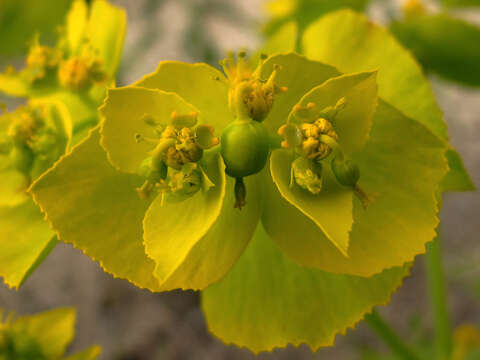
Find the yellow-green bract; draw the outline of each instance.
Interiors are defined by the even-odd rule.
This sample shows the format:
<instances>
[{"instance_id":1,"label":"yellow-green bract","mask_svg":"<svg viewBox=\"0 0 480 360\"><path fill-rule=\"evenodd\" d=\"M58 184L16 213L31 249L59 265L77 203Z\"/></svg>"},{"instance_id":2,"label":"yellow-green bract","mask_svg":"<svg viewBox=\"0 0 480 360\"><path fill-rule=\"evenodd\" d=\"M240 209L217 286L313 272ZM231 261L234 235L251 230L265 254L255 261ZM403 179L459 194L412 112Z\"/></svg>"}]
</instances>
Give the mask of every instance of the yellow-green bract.
<instances>
[{"instance_id":1,"label":"yellow-green bract","mask_svg":"<svg viewBox=\"0 0 480 360\"><path fill-rule=\"evenodd\" d=\"M305 48L315 57L329 57L338 68L290 52L272 55L263 61L258 73L247 70L239 75L240 82L254 75L266 80L276 71L275 83L289 89L277 94L263 124L271 136L271 154L264 170L245 178L247 204L241 210L235 209L234 179L225 175L225 166L217 147L205 151L198 163L212 184L181 201L169 202L162 196L167 178L156 178L157 197L141 199L136 190L146 180L138 171L166 132L173 114L190 114L199 124L212 126L218 136L233 120L231 90L236 83L211 66L168 61L160 63L156 71L130 86L110 90L100 111L104 120L90 135L37 181L32 188L34 198L61 239L79 248L114 276L127 279L137 286L155 291L164 291L178 288L202 290L203 308L209 329L223 340L258 352L289 344L307 343L313 348L332 345L336 334L344 333L376 305L385 304L400 284L415 256L425 252L425 244L434 238L438 211L436 196L448 171L446 130L427 83L415 62L387 33L353 12L343 11L326 16L307 30L303 39ZM277 132L282 125L295 122L295 114L315 106L331 123L339 140L336 144L361 169L358 185L375 199L364 209L353 188L341 186L330 168L323 163L323 186L318 194L311 193L292 182L291 165L299 153L280 147ZM170 154L181 156L185 145L178 138ZM361 68L355 70L349 62L357 62ZM399 81L400 75L409 77L409 82ZM337 107L342 108L333 116L328 115ZM56 201L61 193L64 201Z\"/></svg>"},{"instance_id":2,"label":"yellow-green bract","mask_svg":"<svg viewBox=\"0 0 480 360\"><path fill-rule=\"evenodd\" d=\"M16 316L12 313L6 313L5 310L0 309L0 359L5 360L9 360L13 359L18 360L56 360L60 359L67 360L93 360L97 358L101 351L100 347L94 346L73 355L67 356L65 354L67 347L74 338L74 330L76 314L74 308L60 308L53 310L44 312L28 316Z\"/></svg>"},{"instance_id":3,"label":"yellow-green bract","mask_svg":"<svg viewBox=\"0 0 480 360\"><path fill-rule=\"evenodd\" d=\"M56 245L57 238L39 210L33 203L26 191L30 182L34 180L73 145L85 137L89 129L98 122L97 108L104 98L107 85L112 83L119 64L125 32L126 22L125 12L103 0L93 1L89 9L84 0L75 0L67 17L64 33L55 48L47 48L35 42L27 59L27 68L21 71L9 70L0 75L0 91L12 96L27 97L29 107L50 109L47 118L56 124L52 127L65 135L66 143L60 151L54 153L50 151L48 159L42 154L36 158L28 184L22 184L23 178L19 172L12 168L12 152L8 153L0 151L0 184L2 188L0 203L0 275L8 286L18 288L28 277ZM95 67L101 63L101 71L105 73L107 78L85 90L79 91L62 87L57 77L57 69L50 66L61 60L53 55L60 52L62 61L78 56L86 56L83 50L87 46L93 54L97 65L90 64L93 76L98 80ZM22 110L21 109L0 115L0 142L11 142L10 130L11 124L10 118ZM15 163L26 163L26 159L20 159L16 156ZM31 77L41 77L40 81L31 81ZM40 159L42 166L34 166ZM17 116L21 126L22 116Z\"/></svg>"}]
</instances>

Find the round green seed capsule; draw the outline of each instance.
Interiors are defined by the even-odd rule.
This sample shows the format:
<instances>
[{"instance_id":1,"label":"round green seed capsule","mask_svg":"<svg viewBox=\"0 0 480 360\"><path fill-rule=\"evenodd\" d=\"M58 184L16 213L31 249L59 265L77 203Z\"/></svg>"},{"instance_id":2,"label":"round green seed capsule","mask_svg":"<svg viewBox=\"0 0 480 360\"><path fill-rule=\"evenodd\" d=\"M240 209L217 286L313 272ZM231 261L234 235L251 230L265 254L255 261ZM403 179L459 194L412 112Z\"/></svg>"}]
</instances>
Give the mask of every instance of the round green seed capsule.
<instances>
[{"instance_id":1,"label":"round green seed capsule","mask_svg":"<svg viewBox=\"0 0 480 360\"><path fill-rule=\"evenodd\" d=\"M259 172L265 167L269 152L269 137L266 128L260 123L256 121L235 121L225 128L221 136L221 153L225 163L227 175L236 178L242 178Z\"/></svg>"},{"instance_id":2,"label":"round green seed capsule","mask_svg":"<svg viewBox=\"0 0 480 360\"><path fill-rule=\"evenodd\" d=\"M341 160L337 158L334 158L331 163L331 167L334 174L337 180L341 185L354 188L356 185L360 177L360 171L357 165L353 161L349 159L345 159Z\"/></svg>"}]
</instances>

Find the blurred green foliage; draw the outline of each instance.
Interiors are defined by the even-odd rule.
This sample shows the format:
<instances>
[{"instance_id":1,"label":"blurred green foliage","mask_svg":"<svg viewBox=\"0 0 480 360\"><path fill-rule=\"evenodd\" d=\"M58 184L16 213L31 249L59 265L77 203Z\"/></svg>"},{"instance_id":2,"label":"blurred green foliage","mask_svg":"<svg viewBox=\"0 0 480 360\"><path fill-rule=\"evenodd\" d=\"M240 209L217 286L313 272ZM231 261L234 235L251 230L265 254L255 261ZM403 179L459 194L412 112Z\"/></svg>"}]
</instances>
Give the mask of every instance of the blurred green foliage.
<instances>
[{"instance_id":1,"label":"blurred green foliage","mask_svg":"<svg viewBox=\"0 0 480 360\"><path fill-rule=\"evenodd\" d=\"M70 6L72 0L49 0L45 1L39 0L0 0L0 39L2 39L2 45L0 48L0 55L6 55L10 56L19 55L27 51L29 46L28 44L33 38L32 34L38 33L42 33L42 40L49 40L53 39L57 28L63 21L64 17ZM8 42L3 40L8 38Z\"/></svg>"},{"instance_id":2,"label":"blurred green foliage","mask_svg":"<svg viewBox=\"0 0 480 360\"><path fill-rule=\"evenodd\" d=\"M480 6L480 0L442 0L442 4L445 6L452 7L469 7Z\"/></svg>"},{"instance_id":3,"label":"blurred green foliage","mask_svg":"<svg viewBox=\"0 0 480 360\"><path fill-rule=\"evenodd\" d=\"M390 29L400 42L412 51L415 56L427 72L434 72L450 80L457 81L470 86L480 86L480 28L459 19L454 18L446 14L424 14L408 17L403 21L394 21L391 25Z\"/></svg>"},{"instance_id":4,"label":"blurred green foliage","mask_svg":"<svg viewBox=\"0 0 480 360\"><path fill-rule=\"evenodd\" d=\"M301 31L321 16L329 12L344 8L351 8L358 11L364 11L369 0L274 0L267 3L267 12L273 17L265 26L265 34L270 35L277 31L280 27L288 22L293 21L296 23Z\"/></svg>"}]
</instances>

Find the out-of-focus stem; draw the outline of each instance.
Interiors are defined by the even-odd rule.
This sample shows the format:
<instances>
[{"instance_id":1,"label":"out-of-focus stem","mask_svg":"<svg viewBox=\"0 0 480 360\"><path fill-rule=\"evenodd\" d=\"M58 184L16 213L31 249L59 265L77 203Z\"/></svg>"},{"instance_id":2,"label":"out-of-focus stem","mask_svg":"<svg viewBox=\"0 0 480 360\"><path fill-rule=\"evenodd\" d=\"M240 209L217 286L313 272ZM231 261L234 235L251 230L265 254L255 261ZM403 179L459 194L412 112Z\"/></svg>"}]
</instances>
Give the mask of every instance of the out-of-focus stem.
<instances>
[{"instance_id":1,"label":"out-of-focus stem","mask_svg":"<svg viewBox=\"0 0 480 360\"><path fill-rule=\"evenodd\" d=\"M385 343L389 347L391 351L402 359L409 360L421 360L421 357L416 354L414 350L409 347L396 333L386 322L378 313L377 311L373 310L372 313L365 316L365 320L367 323Z\"/></svg>"},{"instance_id":2,"label":"out-of-focus stem","mask_svg":"<svg viewBox=\"0 0 480 360\"><path fill-rule=\"evenodd\" d=\"M436 359L443 360L450 359L452 348L452 333L449 315L447 307L447 302L446 283L443 268L442 259L441 240L439 235L435 240L428 245L425 260L428 291L434 314L435 339Z\"/></svg>"}]
</instances>

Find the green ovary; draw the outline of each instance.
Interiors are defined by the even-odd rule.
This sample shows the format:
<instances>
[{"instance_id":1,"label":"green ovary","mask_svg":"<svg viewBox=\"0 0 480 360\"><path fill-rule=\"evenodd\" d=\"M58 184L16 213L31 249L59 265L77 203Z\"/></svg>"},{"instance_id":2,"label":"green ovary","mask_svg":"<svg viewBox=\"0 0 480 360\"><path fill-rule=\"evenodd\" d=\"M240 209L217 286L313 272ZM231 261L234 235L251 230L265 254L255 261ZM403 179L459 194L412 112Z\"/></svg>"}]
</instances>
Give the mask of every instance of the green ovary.
<instances>
[{"instance_id":1,"label":"green ovary","mask_svg":"<svg viewBox=\"0 0 480 360\"><path fill-rule=\"evenodd\" d=\"M221 153L225 162L227 174L232 177L237 178L245 177L257 173L263 169L268 158L269 150L269 138L267 130L261 123L254 121L235 121L225 128L221 137Z\"/></svg>"}]
</instances>

